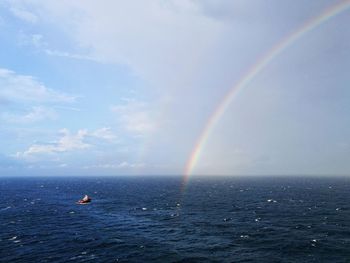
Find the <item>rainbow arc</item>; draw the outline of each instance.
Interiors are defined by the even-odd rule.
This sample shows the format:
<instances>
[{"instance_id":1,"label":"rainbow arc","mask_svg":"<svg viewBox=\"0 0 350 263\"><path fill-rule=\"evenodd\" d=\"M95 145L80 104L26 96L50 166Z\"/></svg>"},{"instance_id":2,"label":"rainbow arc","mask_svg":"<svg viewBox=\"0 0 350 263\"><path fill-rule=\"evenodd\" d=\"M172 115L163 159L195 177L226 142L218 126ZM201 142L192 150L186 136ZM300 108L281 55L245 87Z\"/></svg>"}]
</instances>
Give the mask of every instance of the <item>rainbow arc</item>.
<instances>
[{"instance_id":1,"label":"rainbow arc","mask_svg":"<svg viewBox=\"0 0 350 263\"><path fill-rule=\"evenodd\" d=\"M240 79L228 92L210 116L195 144L185 166L183 181L183 186L185 186L188 180L200 158L202 152L208 139L216 125L227 110L234 99L245 86L249 83L265 68L279 55L304 36L311 31L320 26L332 18L349 9L350 7L350 0L342 1L328 8L319 15L309 20L296 30L281 40L256 61L246 72Z\"/></svg>"}]
</instances>

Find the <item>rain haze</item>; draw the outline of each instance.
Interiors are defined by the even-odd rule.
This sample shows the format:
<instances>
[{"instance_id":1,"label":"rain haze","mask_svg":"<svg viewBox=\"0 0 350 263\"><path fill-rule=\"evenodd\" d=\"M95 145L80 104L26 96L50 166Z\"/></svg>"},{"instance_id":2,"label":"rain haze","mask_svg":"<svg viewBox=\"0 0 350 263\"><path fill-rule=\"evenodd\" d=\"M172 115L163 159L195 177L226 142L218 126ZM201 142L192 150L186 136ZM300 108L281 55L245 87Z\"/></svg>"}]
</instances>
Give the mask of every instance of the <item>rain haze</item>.
<instances>
[{"instance_id":1,"label":"rain haze","mask_svg":"<svg viewBox=\"0 0 350 263\"><path fill-rule=\"evenodd\" d=\"M350 88L350 2L322 0L304 1L242 1L200 1L192 0L170 1L18 1L0 2L0 171L2 175L133 175L137 174L168 175L178 174L238 175L347 175L350 169ZM242 79L246 82L230 98L224 110L218 113L220 107L233 89ZM264 64L247 80L250 70L263 60ZM276 55L271 53L288 40L288 45L282 46ZM303 31L308 24L313 22L313 26ZM216 121L209 122L216 113Z\"/></svg>"}]
</instances>

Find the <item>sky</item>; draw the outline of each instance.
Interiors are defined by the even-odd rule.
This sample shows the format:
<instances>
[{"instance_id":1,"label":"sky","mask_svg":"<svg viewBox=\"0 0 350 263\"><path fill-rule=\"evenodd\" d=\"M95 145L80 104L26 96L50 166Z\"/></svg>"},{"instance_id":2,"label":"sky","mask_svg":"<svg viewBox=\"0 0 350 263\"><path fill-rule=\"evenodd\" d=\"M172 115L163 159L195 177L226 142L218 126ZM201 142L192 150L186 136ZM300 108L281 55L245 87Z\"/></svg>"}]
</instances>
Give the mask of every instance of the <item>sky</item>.
<instances>
[{"instance_id":1,"label":"sky","mask_svg":"<svg viewBox=\"0 0 350 263\"><path fill-rule=\"evenodd\" d=\"M275 46L306 23L337 4L350 1L326 0L297 1L293 0L212 0L92 1L3 0L0 6L0 175L180 175L184 173L198 141L210 119L232 88L260 58ZM240 90L214 125L205 141L201 142L199 155L189 173L200 175L348 175L350 170L350 26L350 8L346 8L311 30L295 41L276 56Z\"/></svg>"}]
</instances>

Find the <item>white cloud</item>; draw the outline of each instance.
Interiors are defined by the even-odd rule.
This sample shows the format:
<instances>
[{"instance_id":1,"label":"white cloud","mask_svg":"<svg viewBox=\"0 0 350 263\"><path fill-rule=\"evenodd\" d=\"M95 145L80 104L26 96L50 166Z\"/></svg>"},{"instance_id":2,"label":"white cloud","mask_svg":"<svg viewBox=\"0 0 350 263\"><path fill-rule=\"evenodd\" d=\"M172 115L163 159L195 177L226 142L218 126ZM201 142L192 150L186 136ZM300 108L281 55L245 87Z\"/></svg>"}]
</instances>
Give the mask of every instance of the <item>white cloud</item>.
<instances>
[{"instance_id":1,"label":"white cloud","mask_svg":"<svg viewBox=\"0 0 350 263\"><path fill-rule=\"evenodd\" d=\"M0 119L1 119L9 123L18 123L25 124L37 122L49 119L53 120L58 118L58 114L54 108L55 107L59 108L61 104L73 103L77 99L74 97L66 94L49 88L32 76L26 75L21 75L8 69L0 68L0 103L6 103L12 107L7 107L7 110L0 113ZM34 38L39 42L42 36L38 35Z\"/></svg>"},{"instance_id":2,"label":"white cloud","mask_svg":"<svg viewBox=\"0 0 350 263\"><path fill-rule=\"evenodd\" d=\"M23 124L36 122L41 121L47 119L56 119L57 117L57 113L53 110L49 108L38 106L36 106L31 108L31 110L23 115L13 114L5 112L1 116L2 119L8 122L17 123L21 123Z\"/></svg>"},{"instance_id":3,"label":"white cloud","mask_svg":"<svg viewBox=\"0 0 350 263\"><path fill-rule=\"evenodd\" d=\"M14 7L11 7L10 10L13 15L20 19L33 24L37 22L38 21L38 17L34 14L30 12L27 10Z\"/></svg>"},{"instance_id":4,"label":"white cloud","mask_svg":"<svg viewBox=\"0 0 350 263\"><path fill-rule=\"evenodd\" d=\"M92 140L87 141L88 138L92 138L106 140L110 141L116 138L110 128L103 128L90 132L88 130L82 129L78 130L75 134L70 132L67 128L59 130L60 137L58 140L50 143L42 144L35 144L31 145L28 149L22 152L16 152L15 157L19 158L28 159L28 160L32 159L36 156L41 155L54 154L74 151L85 150L89 148L94 146L97 142Z\"/></svg>"},{"instance_id":5,"label":"white cloud","mask_svg":"<svg viewBox=\"0 0 350 263\"><path fill-rule=\"evenodd\" d=\"M267 5L262 1L209 1L203 0L105 1L79 0L73 1L17 0L9 2L20 2L28 4L17 8L31 7L28 11L33 12L43 22L39 29L51 31L47 35L56 36L57 43L49 48L40 34L33 35L30 39L32 45L39 48L49 56L71 57L79 59L92 58L104 62L127 65L139 78L142 87L147 94L156 94L157 98L168 96L173 100L164 107L160 106L159 100L150 103L152 110L146 105L138 105L132 102L112 107L121 126L126 130L137 134L157 130L154 141L144 156L158 158L162 157L164 161L185 158L215 107L230 88L267 50L325 7L330 6L330 1L310 1L298 6L292 1L282 2L276 6L284 6L283 11L275 6ZM334 19L320 30L315 30L282 56L264 72L259 80L251 83L252 87L262 87L241 93L225 122L221 121L223 127L214 129L210 138L200 162L206 164L205 159L212 160L214 166L226 166L225 171L231 171L238 166L251 167L257 151L271 151L279 143L288 157L290 140L276 140L283 132L276 128L276 120L287 120L291 123L296 120L307 120L300 117L290 120L289 116L294 117L295 107L287 98L294 98L294 93L275 91L274 85L294 92L298 90L309 90L309 87L316 87L314 94L319 94L319 85L297 85L291 80L300 78L286 77L283 72L294 72L293 76L298 76L300 72L311 79L323 80L304 68L314 69L324 77L331 80L331 73L339 71L335 77L340 81L332 83L325 81L324 87L342 87L347 74L340 70L325 70L328 64L335 69L346 69L345 62L349 61L344 55L347 36L343 27ZM249 148L252 154L237 154L229 151L238 142L247 142L242 148ZM312 63L323 66L319 70L310 63L322 58L322 54L332 54L334 63ZM341 38L329 37L330 41L322 41L334 26L339 26L339 30L332 30L339 33ZM159 120L154 117L155 112L163 114L162 118L173 123L159 127ZM294 136L295 130L306 131L302 129L290 129L286 132L287 138L306 138L307 135ZM334 52L312 52L326 43ZM0 103L16 97L7 95L3 100L0 89ZM340 119L339 114L334 114L334 119L343 124L346 118ZM75 55L74 51L88 51L85 56ZM266 95L271 103L262 103L261 98ZM217 151L213 150L218 140L222 143ZM299 112L306 112L307 108L301 104ZM260 120L264 120L264 126L258 126ZM287 60L289 71L283 66ZM135 150L130 147L130 154L134 154ZM60 51L61 46L70 49ZM324 120L324 116L312 118ZM182 142L174 144L174 138ZM26 93L15 91L21 96ZM268 79L279 80L271 83ZM281 101L285 106L278 106ZM296 99L300 93L295 93ZM167 152L170 158L165 158Z\"/></svg>"},{"instance_id":6,"label":"white cloud","mask_svg":"<svg viewBox=\"0 0 350 263\"><path fill-rule=\"evenodd\" d=\"M62 57L72 59L85 60L94 61L98 61L98 59L92 56L85 54L78 54L60 50L54 49L51 47L42 34L27 34L23 32L20 32L18 41L20 45L25 46L33 47L35 48L40 52L42 52L47 55L50 56Z\"/></svg>"},{"instance_id":7,"label":"white cloud","mask_svg":"<svg viewBox=\"0 0 350 263\"><path fill-rule=\"evenodd\" d=\"M81 109L79 108L74 107L60 106L54 106L54 108L59 109L66 110L70 111L81 112Z\"/></svg>"},{"instance_id":8,"label":"white cloud","mask_svg":"<svg viewBox=\"0 0 350 263\"><path fill-rule=\"evenodd\" d=\"M36 164L32 163L26 166L27 169L35 170L33 169L40 170L50 170L55 169L56 172L57 170L58 169L64 169L70 166L66 163L56 164L49 163L45 165L41 164Z\"/></svg>"},{"instance_id":9,"label":"white cloud","mask_svg":"<svg viewBox=\"0 0 350 263\"><path fill-rule=\"evenodd\" d=\"M145 103L140 102L135 100L127 100L124 104L112 106L111 109L116 115L120 123L124 129L130 132L135 133L141 135L146 134L155 130L156 128L156 122L154 114Z\"/></svg>"},{"instance_id":10,"label":"white cloud","mask_svg":"<svg viewBox=\"0 0 350 263\"><path fill-rule=\"evenodd\" d=\"M40 46L45 45L45 43L43 43L43 36L39 34L35 34L31 35L31 42L34 46L38 47L42 47Z\"/></svg>"},{"instance_id":11,"label":"white cloud","mask_svg":"<svg viewBox=\"0 0 350 263\"><path fill-rule=\"evenodd\" d=\"M226 26L219 21L206 16L193 1L157 0L151 2L141 1L105 1L99 2L86 0L82 1L62 1L40 1L30 2L31 11L35 10L36 14L46 23L62 35L60 47L70 47L66 50L59 51L47 46L42 48L47 55L56 56L92 59L103 63L120 64L126 65L133 75L141 80L145 88L145 92L154 95L158 98L147 104L136 101L131 101L124 104L111 107L121 128L132 136L148 136L151 140L153 135L157 133L156 144L167 143L167 147L172 147L172 155L182 155L190 145L185 137L192 138L196 130L191 129L192 125L196 127L202 126L199 122L211 106L206 104L203 111L198 109L202 104L208 92L208 85L214 85L218 83L207 83L200 75L220 50L219 42L226 31ZM172 143L174 137L187 143L177 144ZM75 51L87 51L76 57ZM164 102L163 98L173 98L169 103ZM218 69L217 65L210 65L210 75L213 67ZM199 99L192 100L193 93L197 95ZM201 81L206 82L202 87ZM197 112L203 115L196 116ZM183 127L187 128L185 133ZM155 147L164 147L159 145Z\"/></svg>"},{"instance_id":12,"label":"white cloud","mask_svg":"<svg viewBox=\"0 0 350 263\"><path fill-rule=\"evenodd\" d=\"M32 46L36 48L41 49L45 48L48 46L47 42L44 41L44 36L40 34L27 34L22 31L19 33L18 40L18 44L21 46Z\"/></svg>"},{"instance_id":13,"label":"white cloud","mask_svg":"<svg viewBox=\"0 0 350 263\"><path fill-rule=\"evenodd\" d=\"M46 48L44 51L47 55L52 56L64 57L74 59L84 60L97 61L97 59L91 56L87 55L75 54L64 51L55 50Z\"/></svg>"},{"instance_id":14,"label":"white cloud","mask_svg":"<svg viewBox=\"0 0 350 263\"><path fill-rule=\"evenodd\" d=\"M86 166L82 167L85 169L92 169L96 168L107 169L126 169L141 168L145 167L145 164L143 163L131 163L124 161L123 162L117 163L113 163L101 164Z\"/></svg>"},{"instance_id":15,"label":"white cloud","mask_svg":"<svg viewBox=\"0 0 350 263\"><path fill-rule=\"evenodd\" d=\"M25 75L20 75L8 69L0 68L0 99L3 99L11 101L30 102L39 102L43 103L56 102L75 102L75 97L54 90L46 87L45 85L37 80L33 76Z\"/></svg>"},{"instance_id":16,"label":"white cloud","mask_svg":"<svg viewBox=\"0 0 350 263\"><path fill-rule=\"evenodd\" d=\"M98 60L104 62L118 63L129 65L133 71L152 82L156 81L157 88L163 88L164 84L179 88L179 82L192 76L191 72L202 63L201 57L211 48L222 32L222 25L218 22L205 16L200 12L197 4L191 1L166 1L158 0L150 3L141 1L105 1L101 2L91 1L38 1L32 2L20 1L23 5L25 4L42 19L58 27L70 40L77 44L74 50L90 50L86 56L76 55L63 51L47 50L46 54L53 55Z\"/></svg>"},{"instance_id":17,"label":"white cloud","mask_svg":"<svg viewBox=\"0 0 350 263\"><path fill-rule=\"evenodd\" d=\"M33 155L42 154L48 154L78 150L82 150L90 147L91 146L83 141L88 134L86 130L80 130L75 134L71 134L68 129L63 129L59 131L61 135L62 134L61 138L57 141L50 144L35 144L29 147L29 149L23 152L17 152L15 157L21 158L25 158L29 157Z\"/></svg>"},{"instance_id":18,"label":"white cloud","mask_svg":"<svg viewBox=\"0 0 350 263\"><path fill-rule=\"evenodd\" d=\"M94 137L103 139L108 140L113 140L117 137L116 136L112 131L111 128L105 127L98 129L90 133L90 135Z\"/></svg>"}]
</instances>

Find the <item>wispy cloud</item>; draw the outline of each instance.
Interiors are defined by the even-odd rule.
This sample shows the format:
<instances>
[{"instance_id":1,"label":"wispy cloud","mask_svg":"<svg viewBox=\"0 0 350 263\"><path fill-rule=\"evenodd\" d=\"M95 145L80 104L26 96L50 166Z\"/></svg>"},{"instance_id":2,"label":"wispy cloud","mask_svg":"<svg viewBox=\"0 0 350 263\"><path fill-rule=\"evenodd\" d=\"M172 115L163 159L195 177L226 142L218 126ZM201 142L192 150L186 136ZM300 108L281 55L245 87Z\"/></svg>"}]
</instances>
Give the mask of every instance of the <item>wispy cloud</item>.
<instances>
[{"instance_id":1,"label":"wispy cloud","mask_svg":"<svg viewBox=\"0 0 350 263\"><path fill-rule=\"evenodd\" d=\"M8 122L15 123L21 123L23 124L36 122L41 121L46 119L50 119L52 120L57 118L57 113L53 110L47 107L35 106L30 109L30 111L29 111L24 114L23 115L10 113L6 112L1 115L1 119Z\"/></svg>"},{"instance_id":2,"label":"wispy cloud","mask_svg":"<svg viewBox=\"0 0 350 263\"><path fill-rule=\"evenodd\" d=\"M21 46L30 46L41 49L42 48L46 48L48 44L44 41L44 36L41 34L27 34L22 31L19 32L17 43Z\"/></svg>"},{"instance_id":3,"label":"wispy cloud","mask_svg":"<svg viewBox=\"0 0 350 263\"><path fill-rule=\"evenodd\" d=\"M51 48L47 48L47 55L62 56L81 59L92 59L97 61L129 65L137 74L152 81L162 79L161 83L157 83L158 88L163 87L166 82L170 87L169 78L174 82L173 87L179 88L179 76L186 77L190 71L201 63L200 58L205 51L218 39L223 28L221 24L208 18L199 11L198 3L191 1L155 1L150 4L137 1L128 1L124 2L108 1L103 5L93 1L56 2L48 1L31 2L31 11L35 10L44 21L48 21L60 28L81 48L89 51L84 55L76 55L71 52L57 51ZM197 41L192 41L195 35ZM173 78L175 71L177 76Z\"/></svg>"},{"instance_id":4,"label":"wispy cloud","mask_svg":"<svg viewBox=\"0 0 350 263\"><path fill-rule=\"evenodd\" d=\"M70 107L58 105L56 106L54 106L54 108L59 109L71 111L79 112L82 110L79 108L74 107Z\"/></svg>"},{"instance_id":5,"label":"wispy cloud","mask_svg":"<svg viewBox=\"0 0 350 263\"><path fill-rule=\"evenodd\" d=\"M34 14L27 10L19 8L13 7L11 7L10 10L13 15L18 18L26 22L28 22L34 24L38 21L38 17Z\"/></svg>"},{"instance_id":6,"label":"wispy cloud","mask_svg":"<svg viewBox=\"0 0 350 263\"><path fill-rule=\"evenodd\" d=\"M24 158L28 157L32 155L41 154L48 154L78 150L85 149L91 146L83 141L87 134L87 130L80 130L75 134L73 134L67 129L60 130L61 138L56 142L48 144L35 144L29 147L29 149L23 152L17 152L16 157L20 158Z\"/></svg>"},{"instance_id":7,"label":"wispy cloud","mask_svg":"<svg viewBox=\"0 0 350 263\"><path fill-rule=\"evenodd\" d=\"M45 54L49 55L50 56L66 57L67 58L83 60L98 61L94 57L87 55L76 54L64 51L56 50L54 50L47 48L45 49L44 50Z\"/></svg>"},{"instance_id":8,"label":"wispy cloud","mask_svg":"<svg viewBox=\"0 0 350 263\"><path fill-rule=\"evenodd\" d=\"M26 124L33 123L45 120L50 120L57 119L59 115L57 111L53 108L63 105L71 104L76 101L76 97L53 89L48 88L45 84L41 82L34 77L29 75L22 75L8 69L0 68L0 104L9 105L0 114L0 119L9 123Z\"/></svg>"},{"instance_id":9,"label":"wispy cloud","mask_svg":"<svg viewBox=\"0 0 350 263\"><path fill-rule=\"evenodd\" d=\"M117 136L112 132L111 128L105 127L98 129L90 133L90 135L94 137L103 139L108 140L114 140Z\"/></svg>"},{"instance_id":10,"label":"wispy cloud","mask_svg":"<svg viewBox=\"0 0 350 263\"><path fill-rule=\"evenodd\" d=\"M98 61L97 58L94 57L90 55L84 54L79 54L62 50L54 49L52 46L51 48L49 44L45 39L45 37L41 34L27 34L23 32L22 31L19 35L19 44L22 46L28 46L33 47L39 51L49 56L59 57L63 57L65 58L81 60Z\"/></svg>"},{"instance_id":11,"label":"wispy cloud","mask_svg":"<svg viewBox=\"0 0 350 263\"><path fill-rule=\"evenodd\" d=\"M28 149L22 152L17 152L15 155L17 158L30 159L35 156L61 153L82 150L89 148L95 145L96 142L89 140L87 143L87 139L95 138L97 140L112 140L116 138L116 135L112 132L110 128L105 127L91 132L82 128L75 133L71 133L67 128L59 130L60 138L56 141L44 144L35 144L31 145Z\"/></svg>"},{"instance_id":12,"label":"wispy cloud","mask_svg":"<svg viewBox=\"0 0 350 263\"><path fill-rule=\"evenodd\" d=\"M156 128L155 115L149 108L145 103L134 100L126 100L125 104L115 105L111 107L112 112L116 113L118 120L124 129L130 132L135 133L141 135L146 134L155 130Z\"/></svg>"},{"instance_id":13,"label":"wispy cloud","mask_svg":"<svg viewBox=\"0 0 350 263\"><path fill-rule=\"evenodd\" d=\"M44 164L37 164L31 163L31 164L26 166L26 168L32 170L36 169L41 170L49 170L56 169L54 170L61 169L65 169L70 166L69 165L65 163L57 164L53 164L51 163L43 165Z\"/></svg>"},{"instance_id":14,"label":"wispy cloud","mask_svg":"<svg viewBox=\"0 0 350 263\"><path fill-rule=\"evenodd\" d=\"M76 97L60 92L54 90L47 87L42 83L38 81L35 77L27 75L22 75L18 74L13 71L4 68L0 68L0 99L10 100L10 101L33 102L49 103L52 102L74 102L76 99Z\"/></svg>"},{"instance_id":15,"label":"wispy cloud","mask_svg":"<svg viewBox=\"0 0 350 263\"><path fill-rule=\"evenodd\" d=\"M82 168L87 169L101 168L104 169L126 169L141 168L145 167L145 164L143 163L128 163L130 162L122 161L124 162L116 163L96 164L96 165L85 166Z\"/></svg>"}]
</instances>

